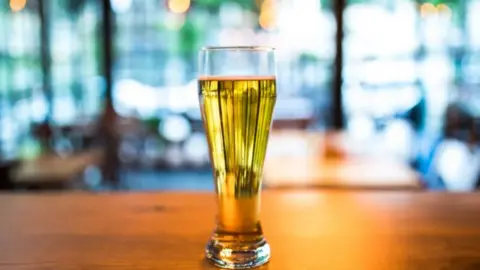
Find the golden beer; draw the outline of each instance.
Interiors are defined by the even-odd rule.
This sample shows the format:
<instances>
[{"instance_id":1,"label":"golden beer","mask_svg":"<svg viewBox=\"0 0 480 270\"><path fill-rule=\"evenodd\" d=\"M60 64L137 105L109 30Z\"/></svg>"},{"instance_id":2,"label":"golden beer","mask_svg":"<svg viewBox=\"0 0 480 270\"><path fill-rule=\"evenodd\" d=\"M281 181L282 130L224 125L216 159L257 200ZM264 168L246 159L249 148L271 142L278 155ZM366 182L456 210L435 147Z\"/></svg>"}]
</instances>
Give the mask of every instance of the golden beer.
<instances>
[{"instance_id":1,"label":"golden beer","mask_svg":"<svg viewBox=\"0 0 480 270\"><path fill-rule=\"evenodd\" d=\"M218 207L216 227L205 249L206 258L216 266L232 269L245 269L259 266L268 262L270 257L270 247L263 235L260 219L261 188L263 168L276 98L275 61L273 48L253 46L236 47L208 47L200 49L199 58L199 97L201 113L208 144L215 185L216 200Z\"/></svg>"},{"instance_id":2,"label":"golden beer","mask_svg":"<svg viewBox=\"0 0 480 270\"><path fill-rule=\"evenodd\" d=\"M215 246L217 242L221 243L221 248L234 251L240 248L239 245L247 245L262 246L267 244L264 240L259 218L261 185L263 167L276 97L276 85L275 76L213 77L200 77L199 84L200 106L208 142L215 183L218 204L217 227L210 243Z\"/></svg>"}]
</instances>

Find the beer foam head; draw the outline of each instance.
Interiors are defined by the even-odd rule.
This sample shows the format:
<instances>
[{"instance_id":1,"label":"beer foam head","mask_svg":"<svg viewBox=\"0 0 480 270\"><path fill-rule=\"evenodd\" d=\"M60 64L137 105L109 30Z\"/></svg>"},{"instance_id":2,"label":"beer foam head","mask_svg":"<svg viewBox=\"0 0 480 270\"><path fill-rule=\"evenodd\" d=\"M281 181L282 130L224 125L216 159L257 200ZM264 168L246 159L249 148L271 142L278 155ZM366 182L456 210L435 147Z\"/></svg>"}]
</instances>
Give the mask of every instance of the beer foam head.
<instances>
[{"instance_id":1,"label":"beer foam head","mask_svg":"<svg viewBox=\"0 0 480 270\"><path fill-rule=\"evenodd\" d=\"M223 81L227 80L232 81L232 80L239 81L244 81L263 80L274 80L277 78L276 77L272 75L273 76L232 76L228 75L230 76L200 76L199 79L201 81Z\"/></svg>"}]
</instances>

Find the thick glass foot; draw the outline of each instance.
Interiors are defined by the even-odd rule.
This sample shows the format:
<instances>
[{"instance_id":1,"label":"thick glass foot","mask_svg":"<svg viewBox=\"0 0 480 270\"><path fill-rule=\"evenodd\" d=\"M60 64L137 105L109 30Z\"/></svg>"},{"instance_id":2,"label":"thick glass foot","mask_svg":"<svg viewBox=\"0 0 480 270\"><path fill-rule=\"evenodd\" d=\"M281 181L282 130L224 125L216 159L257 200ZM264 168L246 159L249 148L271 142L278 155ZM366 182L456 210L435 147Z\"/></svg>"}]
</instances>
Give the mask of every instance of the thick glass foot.
<instances>
[{"instance_id":1,"label":"thick glass foot","mask_svg":"<svg viewBox=\"0 0 480 270\"><path fill-rule=\"evenodd\" d=\"M270 257L270 248L263 236L255 237L255 240L246 242L243 236L214 234L208 244L205 251L207 259L216 266L231 269L246 269L260 266L268 262Z\"/></svg>"}]
</instances>

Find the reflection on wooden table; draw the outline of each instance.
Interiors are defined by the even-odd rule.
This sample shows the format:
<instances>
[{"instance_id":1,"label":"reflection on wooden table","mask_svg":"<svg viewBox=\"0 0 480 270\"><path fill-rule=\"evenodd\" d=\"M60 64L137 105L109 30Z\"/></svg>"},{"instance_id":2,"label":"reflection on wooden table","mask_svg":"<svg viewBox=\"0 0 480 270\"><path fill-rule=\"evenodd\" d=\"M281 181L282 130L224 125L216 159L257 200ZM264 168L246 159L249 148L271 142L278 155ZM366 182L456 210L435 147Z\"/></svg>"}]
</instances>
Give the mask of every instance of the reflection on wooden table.
<instances>
[{"instance_id":1,"label":"reflection on wooden table","mask_svg":"<svg viewBox=\"0 0 480 270\"><path fill-rule=\"evenodd\" d=\"M387 155L375 155L366 153L360 154L352 154L348 148L348 138L342 134L336 133L311 133L300 131L272 132L264 170L264 183L266 187L297 187L314 186L344 188L400 189L423 189L418 174L403 161Z\"/></svg>"}]
</instances>

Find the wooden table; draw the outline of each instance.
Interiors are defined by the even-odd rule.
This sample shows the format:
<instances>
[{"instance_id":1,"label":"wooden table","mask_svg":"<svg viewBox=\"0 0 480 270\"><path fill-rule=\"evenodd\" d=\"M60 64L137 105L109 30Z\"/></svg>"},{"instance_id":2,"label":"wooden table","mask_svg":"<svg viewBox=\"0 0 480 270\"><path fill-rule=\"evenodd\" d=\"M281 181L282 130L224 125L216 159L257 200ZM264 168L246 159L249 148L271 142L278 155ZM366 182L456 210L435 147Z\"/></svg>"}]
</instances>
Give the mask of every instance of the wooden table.
<instances>
[{"instance_id":1,"label":"wooden table","mask_svg":"<svg viewBox=\"0 0 480 270\"><path fill-rule=\"evenodd\" d=\"M357 270L396 269L480 269L480 196L476 194L456 194L411 192L283 191L265 191L263 197L263 208L262 217L265 233L272 249L272 260L268 266L260 269L295 269L353 269ZM53 269L145 270L150 269L214 269L203 260L203 248L214 225L215 202L211 193L121 193L117 194L69 193L32 195L0 195L0 270Z\"/></svg>"},{"instance_id":2,"label":"wooden table","mask_svg":"<svg viewBox=\"0 0 480 270\"><path fill-rule=\"evenodd\" d=\"M264 166L264 185L270 188L313 187L322 187L348 189L400 189L419 190L424 189L418 174L406 162L384 153L374 153L379 150L369 146L359 146L370 150L360 154L352 153L352 148L359 147L357 142L353 141L346 135L342 133L337 133L326 134L319 132L289 131L276 131L270 137L269 147Z\"/></svg>"},{"instance_id":3,"label":"wooden table","mask_svg":"<svg viewBox=\"0 0 480 270\"><path fill-rule=\"evenodd\" d=\"M38 186L56 187L57 186L67 188L74 177L80 175L88 166L100 164L102 159L102 152L98 150L90 150L64 157L53 155L46 155L35 159L22 162L18 169L14 170L12 176L14 180L14 185L19 187Z\"/></svg>"}]
</instances>

